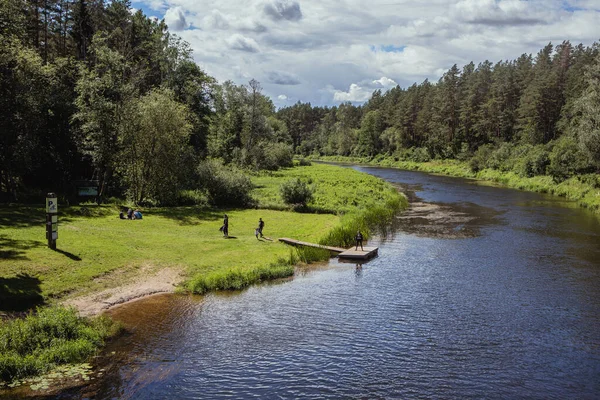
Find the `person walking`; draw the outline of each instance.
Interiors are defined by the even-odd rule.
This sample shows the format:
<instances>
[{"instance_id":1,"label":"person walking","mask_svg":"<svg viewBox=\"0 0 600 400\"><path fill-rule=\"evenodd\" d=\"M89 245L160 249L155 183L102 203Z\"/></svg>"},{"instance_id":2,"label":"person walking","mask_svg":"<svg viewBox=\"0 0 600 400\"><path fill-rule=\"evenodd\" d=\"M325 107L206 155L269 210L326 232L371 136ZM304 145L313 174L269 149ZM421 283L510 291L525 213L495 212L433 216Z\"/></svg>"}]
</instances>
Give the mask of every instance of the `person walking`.
<instances>
[{"instance_id":1,"label":"person walking","mask_svg":"<svg viewBox=\"0 0 600 400\"><path fill-rule=\"evenodd\" d=\"M363 237L362 233L358 230L355 238L356 242L355 250L357 250L357 249L360 244L361 250L362 251L364 251L362 241L363 243Z\"/></svg>"},{"instance_id":2,"label":"person walking","mask_svg":"<svg viewBox=\"0 0 600 400\"><path fill-rule=\"evenodd\" d=\"M262 239L263 235L264 221L263 222L262 218L259 218L258 228L257 228L255 232L257 239L258 239L259 234Z\"/></svg>"},{"instance_id":3,"label":"person walking","mask_svg":"<svg viewBox=\"0 0 600 400\"><path fill-rule=\"evenodd\" d=\"M228 217L225 213L224 217L223 224L221 229L223 233L224 237L228 238Z\"/></svg>"}]
</instances>

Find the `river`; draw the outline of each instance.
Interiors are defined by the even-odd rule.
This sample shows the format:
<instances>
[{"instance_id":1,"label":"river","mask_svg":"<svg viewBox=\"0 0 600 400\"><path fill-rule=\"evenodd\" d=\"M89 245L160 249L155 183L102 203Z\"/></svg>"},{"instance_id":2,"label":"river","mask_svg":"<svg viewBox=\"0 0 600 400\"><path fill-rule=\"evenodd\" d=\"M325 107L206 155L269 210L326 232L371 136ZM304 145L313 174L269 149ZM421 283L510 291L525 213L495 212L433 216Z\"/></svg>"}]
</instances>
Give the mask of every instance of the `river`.
<instances>
[{"instance_id":1,"label":"river","mask_svg":"<svg viewBox=\"0 0 600 400\"><path fill-rule=\"evenodd\" d=\"M98 362L99 372L89 384L63 393L61 398L189 399L240 398L322 398L407 399L415 398L472 399L585 399L600 398L600 220L589 212L554 197L478 184L473 181L384 168L353 167L385 179L411 192L413 208L400 217L394 235L373 241L380 247L379 257L361 266L332 260L329 264L300 270L293 279L253 287L241 292L193 296L173 295L155 296L117 309L111 313L127 326L129 333L110 345Z\"/></svg>"}]
</instances>

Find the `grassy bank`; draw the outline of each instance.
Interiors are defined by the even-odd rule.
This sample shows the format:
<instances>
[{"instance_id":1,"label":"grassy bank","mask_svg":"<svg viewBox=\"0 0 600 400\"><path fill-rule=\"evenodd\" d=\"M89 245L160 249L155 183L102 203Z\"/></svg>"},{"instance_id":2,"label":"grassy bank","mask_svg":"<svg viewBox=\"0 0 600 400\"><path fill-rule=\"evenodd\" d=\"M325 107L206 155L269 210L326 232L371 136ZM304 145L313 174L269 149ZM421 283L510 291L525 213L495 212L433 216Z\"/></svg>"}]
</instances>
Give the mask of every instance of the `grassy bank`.
<instances>
[{"instance_id":1,"label":"grassy bank","mask_svg":"<svg viewBox=\"0 0 600 400\"><path fill-rule=\"evenodd\" d=\"M511 188L535 192L552 194L576 202L579 206L587 208L600 215L600 189L593 184L586 182L585 177L573 177L557 184L550 176L523 177L513 172L504 172L492 169L484 169L474 173L467 163L455 160L439 160L420 163L409 161L397 161L392 158L375 158L335 157L320 157L325 161L365 164L409 170L413 170L459 177L469 178L498 183Z\"/></svg>"},{"instance_id":2,"label":"grassy bank","mask_svg":"<svg viewBox=\"0 0 600 400\"><path fill-rule=\"evenodd\" d=\"M47 248L45 238L45 213L42 207L18 206L0 206L0 319L3 312L25 311L35 306L52 305L36 315L6 323L0 331L0 377L5 380L41 373L62 362L77 362L93 353L111 333L113 328L107 321L79 319L73 311L53 307L63 300L129 283L165 268L178 268L186 278L181 289L196 293L204 293L215 290L242 289L254 283L294 275L294 265L328 258L329 253L314 249L293 249L277 241L278 237L290 237L305 241L348 246L357 229L362 229L367 237L376 225L384 224L407 203L403 196L382 180L347 168L316 164L270 173L256 174L252 178L256 186L253 195L262 209L223 210L194 207L158 208L144 210L143 220L119 220L117 206L59 207L59 235L56 252ZM314 200L303 213L293 211L280 199L279 188L282 183L291 178L302 178L314 187ZM230 238L225 239L219 231L224 213L228 213ZM264 239L258 241L253 232L260 217L265 221Z\"/></svg>"}]
</instances>

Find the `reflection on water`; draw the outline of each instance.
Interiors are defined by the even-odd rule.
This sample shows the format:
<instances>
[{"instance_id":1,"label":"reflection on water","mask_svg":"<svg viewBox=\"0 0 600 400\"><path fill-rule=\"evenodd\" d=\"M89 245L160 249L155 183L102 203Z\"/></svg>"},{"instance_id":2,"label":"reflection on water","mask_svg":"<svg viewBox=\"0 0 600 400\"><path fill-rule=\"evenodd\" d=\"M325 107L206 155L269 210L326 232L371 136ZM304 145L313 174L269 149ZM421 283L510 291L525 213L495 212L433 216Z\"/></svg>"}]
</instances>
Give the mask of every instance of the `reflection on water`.
<instances>
[{"instance_id":1,"label":"reflection on water","mask_svg":"<svg viewBox=\"0 0 600 400\"><path fill-rule=\"evenodd\" d=\"M64 394L64 398L196 399L265 397L270 398L496 398L558 399L573 398L600 398L600 255L598 251L600 228L597 219L585 210L559 207L551 198L535 194L478 185L468 181L395 170L370 168L366 171L414 188L420 203L400 219L396 234L379 242L380 256L363 265L331 261L329 265L303 270L286 283L257 286L239 293L198 297L177 295L152 297L115 310L112 315L125 323L130 333L109 346L97 366L102 373L88 387Z\"/></svg>"}]
</instances>

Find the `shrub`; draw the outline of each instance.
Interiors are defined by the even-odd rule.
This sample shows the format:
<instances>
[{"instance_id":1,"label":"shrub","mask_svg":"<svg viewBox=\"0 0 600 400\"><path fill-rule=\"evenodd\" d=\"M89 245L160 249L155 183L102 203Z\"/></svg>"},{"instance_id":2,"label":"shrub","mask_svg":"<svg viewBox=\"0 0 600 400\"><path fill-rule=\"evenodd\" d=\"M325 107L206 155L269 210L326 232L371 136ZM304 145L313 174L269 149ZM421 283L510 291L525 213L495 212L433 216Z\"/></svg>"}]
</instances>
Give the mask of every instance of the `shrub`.
<instances>
[{"instance_id":1,"label":"shrub","mask_svg":"<svg viewBox=\"0 0 600 400\"><path fill-rule=\"evenodd\" d=\"M409 156L409 160L411 161L418 162L427 162L431 160L431 156L427 148L425 147L414 147L416 148L412 148L412 152Z\"/></svg>"},{"instance_id":2,"label":"shrub","mask_svg":"<svg viewBox=\"0 0 600 400\"><path fill-rule=\"evenodd\" d=\"M513 165L511 161L514 145L508 142L502 142L491 154L489 159L487 162L487 167L505 172L511 171Z\"/></svg>"},{"instance_id":3,"label":"shrub","mask_svg":"<svg viewBox=\"0 0 600 400\"><path fill-rule=\"evenodd\" d=\"M312 165L311 161L305 158L301 158L297 160L296 165L299 166L310 166Z\"/></svg>"},{"instance_id":4,"label":"shrub","mask_svg":"<svg viewBox=\"0 0 600 400\"><path fill-rule=\"evenodd\" d=\"M493 145L487 144L479 147L469 162L469 166L474 173L478 172L488 167L487 163L493 151Z\"/></svg>"},{"instance_id":5,"label":"shrub","mask_svg":"<svg viewBox=\"0 0 600 400\"><path fill-rule=\"evenodd\" d=\"M531 147L529 151L521 158L516 162L517 173L524 177L532 177L538 175L542 175L546 174L546 169L549 163L549 154L544 145L537 145Z\"/></svg>"},{"instance_id":6,"label":"shrub","mask_svg":"<svg viewBox=\"0 0 600 400\"><path fill-rule=\"evenodd\" d=\"M282 167L291 167L293 164L293 154L292 147L284 143L270 143L265 145L263 151L263 157L261 162L257 162L258 169L276 170Z\"/></svg>"},{"instance_id":7,"label":"shrub","mask_svg":"<svg viewBox=\"0 0 600 400\"><path fill-rule=\"evenodd\" d=\"M548 174L553 177L555 182L561 182L576 174L577 172L586 168L585 156L581 152L576 140L567 136L563 136L554 143L554 147L549 155L549 159Z\"/></svg>"},{"instance_id":8,"label":"shrub","mask_svg":"<svg viewBox=\"0 0 600 400\"><path fill-rule=\"evenodd\" d=\"M206 190L212 204L222 206L239 206L241 207L251 205L252 201L250 193L253 188L250 178L237 169L225 166L220 162L216 160L207 160L200 163L197 169L200 187Z\"/></svg>"},{"instance_id":9,"label":"shrub","mask_svg":"<svg viewBox=\"0 0 600 400\"><path fill-rule=\"evenodd\" d=\"M180 191L176 201L177 205L182 206L204 206L208 205L209 201L206 193L200 190L183 190Z\"/></svg>"},{"instance_id":10,"label":"shrub","mask_svg":"<svg viewBox=\"0 0 600 400\"><path fill-rule=\"evenodd\" d=\"M300 205L304 206L313 199L313 190L307 183L303 181L298 178L292 179L282 184L280 188L281 197L286 204L295 205Z\"/></svg>"},{"instance_id":11,"label":"shrub","mask_svg":"<svg viewBox=\"0 0 600 400\"><path fill-rule=\"evenodd\" d=\"M9 381L32 375L44 373L59 364L81 362L94 353L96 349L104 344L105 339L118 333L120 327L105 316L92 319L78 317L76 309L57 307L40 309L23 319L16 319L3 324L0 328L0 380Z\"/></svg>"}]
</instances>

